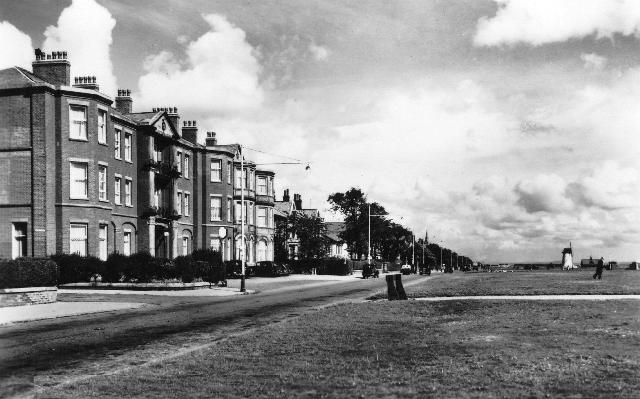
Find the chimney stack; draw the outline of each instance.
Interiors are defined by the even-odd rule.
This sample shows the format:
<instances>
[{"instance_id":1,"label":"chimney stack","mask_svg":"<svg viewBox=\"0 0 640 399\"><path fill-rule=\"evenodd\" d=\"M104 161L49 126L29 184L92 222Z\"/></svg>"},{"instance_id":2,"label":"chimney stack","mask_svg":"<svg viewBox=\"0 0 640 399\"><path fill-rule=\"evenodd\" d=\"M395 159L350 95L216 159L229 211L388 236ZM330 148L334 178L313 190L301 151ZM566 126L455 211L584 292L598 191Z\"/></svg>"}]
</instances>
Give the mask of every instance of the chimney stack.
<instances>
[{"instance_id":1,"label":"chimney stack","mask_svg":"<svg viewBox=\"0 0 640 399\"><path fill-rule=\"evenodd\" d=\"M180 119L177 107L169 107L163 109L167 112L167 116L170 121L180 136L181 136L181 132L179 123Z\"/></svg>"},{"instance_id":2,"label":"chimney stack","mask_svg":"<svg viewBox=\"0 0 640 399\"><path fill-rule=\"evenodd\" d=\"M127 89L119 89L117 92L117 96L115 100L115 107L120 113L124 114L128 114L132 113L132 104L131 91Z\"/></svg>"},{"instance_id":3,"label":"chimney stack","mask_svg":"<svg viewBox=\"0 0 640 399\"><path fill-rule=\"evenodd\" d=\"M289 202L290 200L289 189L285 189L283 195L283 202Z\"/></svg>"},{"instance_id":4,"label":"chimney stack","mask_svg":"<svg viewBox=\"0 0 640 399\"><path fill-rule=\"evenodd\" d=\"M73 87L75 87L93 90L97 91L99 90L99 86L96 81L96 77L94 76L84 76L82 77L75 77Z\"/></svg>"},{"instance_id":5,"label":"chimney stack","mask_svg":"<svg viewBox=\"0 0 640 399\"><path fill-rule=\"evenodd\" d=\"M299 194L294 194L294 203L296 210L302 210L302 202L301 195Z\"/></svg>"},{"instance_id":6,"label":"chimney stack","mask_svg":"<svg viewBox=\"0 0 640 399\"><path fill-rule=\"evenodd\" d=\"M207 137L206 135L205 143L206 147L212 147L217 145L216 133L214 132L207 132Z\"/></svg>"},{"instance_id":7,"label":"chimney stack","mask_svg":"<svg viewBox=\"0 0 640 399\"><path fill-rule=\"evenodd\" d=\"M197 144L197 137L198 129L197 124L195 120L185 120L183 122L182 133L182 137L186 140L194 144Z\"/></svg>"},{"instance_id":8,"label":"chimney stack","mask_svg":"<svg viewBox=\"0 0 640 399\"><path fill-rule=\"evenodd\" d=\"M35 53L35 61L32 63L33 73L37 76L48 82L57 86L70 86L70 64L67 58L67 51L58 51L47 54L36 48Z\"/></svg>"}]
</instances>

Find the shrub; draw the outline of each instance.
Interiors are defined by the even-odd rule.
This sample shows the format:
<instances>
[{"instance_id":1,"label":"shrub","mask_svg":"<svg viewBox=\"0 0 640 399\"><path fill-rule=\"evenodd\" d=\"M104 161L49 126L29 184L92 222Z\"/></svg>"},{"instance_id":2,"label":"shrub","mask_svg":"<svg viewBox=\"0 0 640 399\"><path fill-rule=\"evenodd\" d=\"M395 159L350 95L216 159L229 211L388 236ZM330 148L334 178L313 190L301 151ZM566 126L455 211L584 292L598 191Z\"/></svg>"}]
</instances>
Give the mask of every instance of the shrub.
<instances>
[{"instance_id":1,"label":"shrub","mask_svg":"<svg viewBox=\"0 0 640 399\"><path fill-rule=\"evenodd\" d=\"M104 282L116 283L124 281L126 277L126 273L130 266L128 265L129 257L118 253L113 253L109 255L101 273L99 273L102 277Z\"/></svg>"},{"instance_id":2,"label":"shrub","mask_svg":"<svg viewBox=\"0 0 640 399\"><path fill-rule=\"evenodd\" d=\"M195 265L192 256L187 255L185 256L177 256L174 260L178 274L182 279L183 283L190 283L194 281L195 275Z\"/></svg>"},{"instance_id":3,"label":"shrub","mask_svg":"<svg viewBox=\"0 0 640 399\"><path fill-rule=\"evenodd\" d=\"M322 260L322 263L320 267L318 267L317 273L324 275L348 275L353 273L353 270L351 266L346 260L339 258L328 258Z\"/></svg>"},{"instance_id":4,"label":"shrub","mask_svg":"<svg viewBox=\"0 0 640 399\"><path fill-rule=\"evenodd\" d=\"M57 254L51 256L51 260L55 262L58 266L59 272L59 284L82 282L89 282L92 275L101 273L104 269L104 262L96 257L89 256L85 257L77 254Z\"/></svg>"},{"instance_id":5,"label":"shrub","mask_svg":"<svg viewBox=\"0 0 640 399\"><path fill-rule=\"evenodd\" d=\"M127 263L128 269L126 272L126 277L127 281L144 283L151 282L157 272L157 268L158 263L162 262L162 258L155 258L148 252L138 252L129 256L129 260Z\"/></svg>"},{"instance_id":6,"label":"shrub","mask_svg":"<svg viewBox=\"0 0 640 399\"><path fill-rule=\"evenodd\" d=\"M14 260L0 260L0 288L18 288L31 287L56 286L58 282L59 272L57 264L52 260L44 258L19 258Z\"/></svg>"}]
</instances>

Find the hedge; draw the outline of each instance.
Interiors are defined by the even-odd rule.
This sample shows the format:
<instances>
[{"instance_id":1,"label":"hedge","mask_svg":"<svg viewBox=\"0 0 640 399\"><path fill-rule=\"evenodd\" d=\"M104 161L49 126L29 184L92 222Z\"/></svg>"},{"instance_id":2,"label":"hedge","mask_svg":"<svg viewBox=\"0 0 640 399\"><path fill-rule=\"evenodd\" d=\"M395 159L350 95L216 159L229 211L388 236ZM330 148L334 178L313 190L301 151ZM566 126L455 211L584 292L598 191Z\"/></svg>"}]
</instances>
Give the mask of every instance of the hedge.
<instances>
[{"instance_id":1,"label":"hedge","mask_svg":"<svg viewBox=\"0 0 640 399\"><path fill-rule=\"evenodd\" d=\"M50 257L58 266L60 275L58 282L60 284L80 282L86 282L90 281L91 276L95 274L101 274L103 267L103 261L95 257L84 257L77 254L57 254Z\"/></svg>"},{"instance_id":2,"label":"hedge","mask_svg":"<svg viewBox=\"0 0 640 399\"><path fill-rule=\"evenodd\" d=\"M44 258L20 258L12 260L0 260L0 289L9 288L41 287L46 286L56 286L58 282L59 272L57 264L52 260Z\"/></svg>"},{"instance_id":3,"label":"hedge","mask_svg":"<svg viewBox=\"0 0 640 399\"><path fill-rule=\"evenodd\" d=\"M312 269L316 268L316 273L320 275L348 275L353 273L353 268L346 260L339 258L327 258L323 259L305 259L290 261L289 264L291 267L293 273L304 274L308 274L312 272Z\"/></svg>"},{"instance_id":4,"label":"hedge","mask_svg":"<svg viewBox=\"0 0 640 399\"><path fill-rule=\"evenodd\" d=\"M218 252L207 250L196 250L193 255L178 257L174 260L154 257L148 252L140 252L127 256L117 253L113 253L104 261L94 257L85 257L75 254L61 254L50 257L59 264L60 272L59 284L81 282L90 282L94 275L100 275L102 282L116 283L121 282L133 282L146 283L159 280L181 280L185 282L192 282L198 278L215 284L225 280L225 268Z\"/></svg>"}]
</instances>

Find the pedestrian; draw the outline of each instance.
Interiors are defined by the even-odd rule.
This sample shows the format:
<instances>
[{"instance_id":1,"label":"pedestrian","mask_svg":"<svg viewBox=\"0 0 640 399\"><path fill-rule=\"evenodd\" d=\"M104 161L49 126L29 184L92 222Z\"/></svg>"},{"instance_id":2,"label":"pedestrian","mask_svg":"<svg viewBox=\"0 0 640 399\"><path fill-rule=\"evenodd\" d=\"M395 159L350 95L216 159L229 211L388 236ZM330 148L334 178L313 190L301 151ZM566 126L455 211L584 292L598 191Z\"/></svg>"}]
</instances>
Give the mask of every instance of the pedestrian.
<instances>
[{"instance_id":1,"label":"pedestrian","mask_svg":"<svg viewBox=\"0 0 640 399\"><path fill-rule=\"evenodd\" d=\"M602 273L604 268L604 264L603 257L601 257L601 258L598 262L596 267L596 271L594 275L593 276L594 279L602 279Z\"/></svg>"}]
</instances>

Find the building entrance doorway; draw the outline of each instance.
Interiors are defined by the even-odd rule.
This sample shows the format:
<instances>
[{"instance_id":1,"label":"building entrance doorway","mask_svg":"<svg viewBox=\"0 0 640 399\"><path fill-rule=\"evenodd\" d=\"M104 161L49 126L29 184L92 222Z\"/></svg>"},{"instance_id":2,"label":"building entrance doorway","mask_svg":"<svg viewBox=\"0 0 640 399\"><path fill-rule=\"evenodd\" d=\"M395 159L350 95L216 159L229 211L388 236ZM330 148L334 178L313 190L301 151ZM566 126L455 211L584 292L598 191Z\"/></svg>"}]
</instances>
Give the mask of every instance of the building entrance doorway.
<instances>
[{"instance_id":1,"label":"building entrance doorway","mask_svg":"<svg viewBox=\"0 0 640 399\"><path fill-rule=\"evenodd\" d=\"M168 245L169 238L168 231L168 227L161 225L156 225L155 230L155 257L164 258L169 258L168 250L169 246Z\"/></svg>"}]
</instances>

